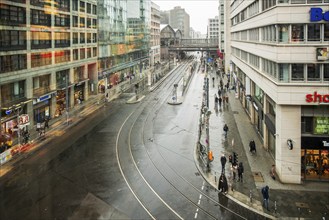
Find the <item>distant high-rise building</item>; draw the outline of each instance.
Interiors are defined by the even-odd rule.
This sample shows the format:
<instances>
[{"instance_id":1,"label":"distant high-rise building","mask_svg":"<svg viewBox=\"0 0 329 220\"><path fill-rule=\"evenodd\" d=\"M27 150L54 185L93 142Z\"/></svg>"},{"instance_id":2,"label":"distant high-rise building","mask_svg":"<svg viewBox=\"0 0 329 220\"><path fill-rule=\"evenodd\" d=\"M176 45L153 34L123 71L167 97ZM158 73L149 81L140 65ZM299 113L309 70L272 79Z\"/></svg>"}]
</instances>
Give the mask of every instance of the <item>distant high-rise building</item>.
<instances>
[{"instance_id":1,"label":"distant high-rise building","mask_svg":"<svg viewBox=\"0 0 329 220\"><path fill-rule=\"evenodd\" d=\"M160 7L156 4L153 1L151 4L151 30L150 35L151 33L150 40L150 47L151 45L150 54L150 65L152 65L152 66L158 62L160 62Z\"/></svg>"},{"instance_id":2,"label":"distant high-rise building","mask_svg":"<svg viewBox=\"0 0 329 220\"><path fill-rule=\"evenodd\" d=\"M230 31L231 43L225 42L232 50L230 58L231 66L229 72L236 87L237 95L262 141L259 147L267 150L274 161L277 173L281 182L288 183L301 184L304 180L329 181L328 175L322 175L329 161L328 155L329 137L329 59L328 51L329 39L329 24L322 14L329 9L328 1L291 0L283 1L243 1L228 1L231 7L225 11L230 12L229 22L231 26Z\"/></svg>"},{"instance_id":3,"label":"distant high-rise building","mask_svg":"<svg viewBox=\"0 0 329 220\"><path fill-rule=\"evenodd\" d=\"M163 24L169 24L170 21L169 20L170 12L169 11L160 11L160 23ZM159 9L161 10L161 8Z\"/></svg>"},{"instance_id":4,"label":"distant high-rise building","mask_svg":"<svg viewBox=\"0 0 329 220\"><path fill-rule=\"evenodd\" d=\"M219 36L219 20L217 15L215 18L209 18L208 21L207 32L207 36L209 39L216 38L216 40Z\"/></svg>"},{"instance_id":5,"label":"distant high-rise building","mask_svg":"<svg viewBox=\"0 0 329 220\"><path fill-rule=\"evenodd\" d=\"M172 28L176 28L180 30L182 32L183 36L183 38L189 38L190 30L190 16L184 11L186 10L180 7L181 6L177 6L175 7L169 11L169 24Z\"/></svg>"}]
</instances>

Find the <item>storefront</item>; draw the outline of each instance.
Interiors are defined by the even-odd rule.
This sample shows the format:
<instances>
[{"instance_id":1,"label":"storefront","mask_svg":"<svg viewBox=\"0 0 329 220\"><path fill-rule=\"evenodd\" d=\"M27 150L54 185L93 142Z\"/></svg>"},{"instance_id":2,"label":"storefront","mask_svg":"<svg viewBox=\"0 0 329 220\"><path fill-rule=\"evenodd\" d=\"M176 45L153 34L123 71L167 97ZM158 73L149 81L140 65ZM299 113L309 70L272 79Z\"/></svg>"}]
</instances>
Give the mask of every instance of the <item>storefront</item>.
<instances>
[{"instance_id":1,"label":"storefront","mask_svg":"<svg viewBox=\"0 0 329 220\"><path fill-rule=\"evenodd\" d=\"M301 169L302 179L309 180L314 180L329 181L329 137L301 137Z\"/></svg>"},{"instance_id":2,"label":"storefront","mask_svg":"<svg viewBox=\"0 0 329 220\"><path fill-rule=\"evenodd\" d=\"M81 82L77 84L74 87L74 105L81 104L84 100L85 99L84 94L85 82Z\"/></svg>"},{"instance_id":3,"label":"storefront","mask_svg":"<svg viewBox=\"0 0 329 220\"><path fill-rule=\"evenodd\" d=\"M66 97L66 91L65 89L61 90L57 90L56 100L56 104L55 117L58 117L65 113L66 105L66 101L68 105L69 106L70 106L70 102L69 99L71 91L71 88L68 88L68 97Z\"/></svg>"},{"instance_id":4,"label":"storefront","mask_svg":"<svg viewBox=\"0 0 329 220\"><path fill-rule=\"evenodd\" d=\"M50 118L51 114L50 110L51 108L51 102L52 94L49 94L41 96L40 97L33 100L33 108L34 124L43 122L46 118Z\"/></svg>"}]
</instances>

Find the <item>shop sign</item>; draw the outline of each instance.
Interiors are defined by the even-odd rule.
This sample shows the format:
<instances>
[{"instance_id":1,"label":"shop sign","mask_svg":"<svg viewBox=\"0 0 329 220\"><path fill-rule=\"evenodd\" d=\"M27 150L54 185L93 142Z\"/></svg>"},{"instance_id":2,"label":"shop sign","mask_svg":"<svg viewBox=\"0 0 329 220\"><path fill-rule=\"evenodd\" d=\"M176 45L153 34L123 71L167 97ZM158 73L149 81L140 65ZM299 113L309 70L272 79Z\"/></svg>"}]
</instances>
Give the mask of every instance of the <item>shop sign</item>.
<instances>
[{"instance_id":1,"label":"shop sign","mask_svg":"<svg viewBox=\"0 0 329 220\"><path fill-rule=\"evenodd\" d=\"M41 102L47 100L51 98L51 96L49 93L48 95L42 96L36 100L39 102Z\"/></svg>"},{"instance_id":2,"label":"shop sign","mask_svg":"<svg viewBox=\"0 0 329 220\"><path fill-rule=\"evenodd\" d=\"M314 134L329 134L329 117L316 117L315 119Z\"/></svg>"},{"instance_id":3,"label":"shop sign","mask_svg":"<svg viewBox=\"0 0 329 220\"><path fill-rule=\"evenodd\" d=\"M322 8L311 8L310 13L310 20L311 22L315 22L323 20L325 21L329 21L329 11L323 12Z\"/></svg>"},{"instance_id":4,"label":"shop sign","mask_svg":"<svg viewBox=\"0 0 329 220\"><path fill-rule=\"evenodd\" d=\"M329 59L329 52L328 54L329 48L316 48L316 57L318 61L328 61Z\"/></svg>"},{"instance_id":5,"label":"shop sign","mask_svg":"<svg viewBox=\"0 0 329 220\"><path fill-rule=\"evenodd\" d=\"M323 143L324 148L325 147L329 147L329 142L327 141L322 141Z\"/></svg>"},{"instance_id":6,"label":"shop sign","mask_svg":"<svg viewBox=\"0 0 329 220\"><path fill-rule=\"evenodd\" d=\"M29 123L29 115L27 114L23 114L19 116L19 125L24 125Z\"/></svg>"},{"instance_id":7,"label":"shop sign","mask_svg":"<svg viewBox=\"0 0 329 220\"><path fill-rule=\"evenodd\" d=\"M10 151L12 150L8 150L4 151L4 152L0 154L0 164L3 164L8 161L12 158L11 152Z\"/></svg>"},{"instance_id":8,"label":"shop sign","mask_svg":"<svg viewBox=\"0 0 329 220\"><path fill-rule=\"evenodd\" d=\"M315 102L322 103L329 103L329 94L323 94L325 95L318 94L316 91L312 94L307 94L306 97L306 102L310 103L312 102L317 103Z\"/></svg>"},{"instance_id":9,"label":"shop sign","mask_svg":"<svg viewBox=\"0 0 329 220\"><path fill-rule=\"evenodd\" d=\"M12 113L12 109L9 109L5 111L6 116L7 115L10 115Z\"/></svg>"}]
</instances>

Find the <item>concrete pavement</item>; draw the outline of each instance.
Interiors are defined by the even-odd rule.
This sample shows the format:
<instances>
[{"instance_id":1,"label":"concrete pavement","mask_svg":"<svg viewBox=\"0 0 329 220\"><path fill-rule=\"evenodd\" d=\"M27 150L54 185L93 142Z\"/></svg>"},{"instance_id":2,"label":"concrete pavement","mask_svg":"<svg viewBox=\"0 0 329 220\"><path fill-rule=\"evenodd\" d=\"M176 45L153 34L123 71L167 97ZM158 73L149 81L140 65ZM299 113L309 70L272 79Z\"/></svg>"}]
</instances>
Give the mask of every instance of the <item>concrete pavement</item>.
<instances>
[{"instance_id":1,"label":"concrete pavement","mask_svg":"<svg viewBox=\"0 0 329 220\"><path fill-rule=\"evenodd\" d=\"M210 82L209 89L209 107L214 113L210 116L209 125L209 134L210 148L213 152L215 158L211 165L209 170L205 168L205 163L201 161L197 146L195 154L197 160L196 164L200 172L210 185L217 189L218 184L218 180L221 173L221 167L220 158L223 153L227 158L227 162L225 168L225 174L228 178L230 188L227 197L243 206L263 215L268 218L291 219L301 218L308 219L329 219L329 184L326 182L305 182L299 185L295 184L287 184L281 183L279 179L273 180L270 175L271 166L274 164L274 160L269 153L263 148L260 138L240 102L235 96L234 90L228 93L229 100L229 104L216 111L214 107L214 94L217 93L217 86L213 87ZM238 182L232 180L232 172L228 161L228 157L233 151L238 153L238 161L244 163L244 183ZM270 196L269 211L263 208L262 201L261 188L267 184L270 189ZM249 152L249 143L251 139L255 140L257 148L257 154L253 155ZM228 124L229 130L227 139L224 138L223 126L226 122ZM206 138L205 127L202 126L200 142L203 143ZM216 78L215 85L219 84L219 78ZM227 81L225 76L224 82Z\"/></svg>"}]
</instances>

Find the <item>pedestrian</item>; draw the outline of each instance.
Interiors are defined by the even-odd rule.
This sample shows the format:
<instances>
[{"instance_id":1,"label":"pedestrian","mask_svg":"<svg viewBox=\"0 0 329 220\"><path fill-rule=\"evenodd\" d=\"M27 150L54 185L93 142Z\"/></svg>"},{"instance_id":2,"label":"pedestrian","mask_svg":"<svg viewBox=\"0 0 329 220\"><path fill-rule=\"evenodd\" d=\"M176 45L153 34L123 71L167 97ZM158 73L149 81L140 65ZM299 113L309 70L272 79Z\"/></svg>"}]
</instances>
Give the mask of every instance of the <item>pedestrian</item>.
<instances>
[{"instance_id":1,"label":"pedestrian","mask_svg":"<svg viewBox=\"0 0 329 220\"><path fill-rule=\"evenodd\" d=\"M222 167L222 173L225 173L225 165L227 160L224 154L223 153L220 159Z\"/></svg>"},{"instance_id":2,"label":"pedestrian","mask_svg":"<svg viewBox=\"0 0 329 220\"><path fill-rule=\"evenodd\" d=\"M49 117L46 117L45 120L45 128L47 128L48 130L49 126Z\"/></svg>"},{"instance_id":3,"label":"pedestrian","mask_svg":"<svg viewBox=\"0 0 329 220\"><path fill-rule=\"evenodd\" d=\"M218 99L217 94L213 95L215 96L215 109L218 105Z\"/></svg>"},{"instance_id":4,"label":"pedestrian","mask_svg":"<svg viewBox=\"0 0 329 220\"><path fill-rule=\"evenodd\" d=\"M233 181L236 180L238 165L236 163L232 163L231 169L232 171L233 177Z\"/></svg>"},{"instance_id":5,"label":"pedestrian","mask_svg":"<svg viewBox=\"0 0 329 220\"><path fill-rule=\"evenodd\" d=\"M218 96L221 97L221 91L219 87L218 92Z\"/></svg>"},{"instance_id":6,"label":"pedestrian","mask_svg":"<svg viewBox=\"0 0 329 220\"><path fill-rule=\"evenodd\" d=\"M215 86L215 77L212 77L213 85L214 88Z\"/></svg>"},{"instance_id":7,"label":"pedestrian","mask_svg":"<svg viewBox=\"0 0 329 220\"><path fill-rule=\"evenodd\" d=\"M227 178L225 177L224 173L222 173L219 179L218 188L219 191L225 194L227 194L228 188Z\"/></svg>"},{"instance_id":8,"label":"pedestrian","mask_svg":"<svg viewBox=\"0 0 329 220\"><path fill-rule=\"evenodd\" d=\"M226 123L223 128L224 132L225 138L227 138L227 134L229 130L228 126L227 125Z\"/></svg>"},{"instance_id":9,"label":"pedestrian","mask_svg":"<svg viewBox=\"0 0 329 220\"><path fill-rule=\"evenodd\" d=\"M270 171L270 176L271 176L273 180L276 180L276 174L275 165L272 165L271 172Z\"/></svg>"},{"instance_id":10,"label":"pedestrian","mask_svg":"<svg viewBox=\"0 0 329 220\"><path fill-rule=\"evenodd\" d=\"M249 149L251 153L256 153L256 145L254 140L251 140L249 144Z\"/></svg>"},{"instance_id":11,"label":"pedestrian","mask_svg":"<svg viewBox=\"0 0 329 220\"><path fill-rule=\"evenodd\" d=\"M237 167L238 176L238 180L236 181L241 182L239 181L243 182L243 177L244 169L243 164L244 163L240 162L238 168Z\"/></svg>"},{"instance_id":12,"label":"pedestrian","mask_svg":"<svg viewBox=\"0 0 329 220\"><path fill-rule=\"evenodd\" d=\"M263 201L263 205L267 210L268 212L269 210L269 188L267 184L266 186L262 188L261 193L262 191Z\"/></svg>"},{"instance_id":13,"label":"pedestrian","mask_svg":"<svg viewBox=\"0 0 329 220\"><path fill-rule=\"evenodd\" d=\"M218 101L219 108L221 108L222 103L222 99L221 96L219 96Z\"/></svg>"}]
</instances>

